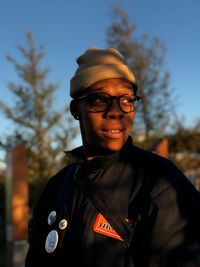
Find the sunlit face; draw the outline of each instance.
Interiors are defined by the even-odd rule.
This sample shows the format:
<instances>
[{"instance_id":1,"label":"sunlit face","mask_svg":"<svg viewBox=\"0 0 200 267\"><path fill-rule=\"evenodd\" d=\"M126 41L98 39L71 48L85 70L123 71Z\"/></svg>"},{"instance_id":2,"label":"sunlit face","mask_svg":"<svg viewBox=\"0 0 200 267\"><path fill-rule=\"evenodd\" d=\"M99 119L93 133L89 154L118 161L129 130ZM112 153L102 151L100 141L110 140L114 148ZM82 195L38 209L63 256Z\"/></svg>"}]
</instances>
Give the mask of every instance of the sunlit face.
<instances>
[{"instance_id":1,"label":"sunlit face","mask_svg":"<svg viewBox=\"0 0 200 267\"><path fill-rule=\"evenodd\" d=\"M80 125L84 150L89 157L93 157L98 155L115 152L120 150L126 141L131 131L132 126L134 118L134 112L126 113L121 110L118 105L115 99L109 109L103 112L94 112L90 109L87 98L83 98L85 99L78 100L75 105L76 114L79 114ZM86 93L106 93L112 96L119 96L129 94L127 95L133 94L133 89L131 83L122 79L107 79L96 83L89 87Z\"/></svg>"}]
</instances>

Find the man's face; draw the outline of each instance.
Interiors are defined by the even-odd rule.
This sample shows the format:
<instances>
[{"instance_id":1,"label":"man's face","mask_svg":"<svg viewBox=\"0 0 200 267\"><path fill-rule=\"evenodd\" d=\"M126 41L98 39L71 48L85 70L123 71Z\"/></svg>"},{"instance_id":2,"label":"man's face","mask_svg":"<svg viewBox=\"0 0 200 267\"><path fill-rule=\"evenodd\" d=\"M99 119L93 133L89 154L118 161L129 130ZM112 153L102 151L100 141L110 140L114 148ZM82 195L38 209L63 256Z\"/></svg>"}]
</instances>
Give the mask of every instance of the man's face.
<instances>
[{"instance_id":1,"label":"man's face","mask_svg":"<svg viewBox=\"0 0 200 267\"><path fill-rule=\"evenodd\" d=\"M102 151L110 153L120 150L126 141L129 135L131 130L134 117L134 112L126 113L121 110L118 104L116 99L112 100L112 104L110 106L107 110L101 112L97 112L91 107L90 103L87 97L77 101L76 106L77 113L79 116L83 144L84 148L87 154L95 155L96 154L101 154ZM87 90L86 94L97 94L105 93L111 96L133 95L133 91L131 83L122 79L106 79L108 80L103 80L94 84ZM102 101L104 104L104 99L99 98L101 99L97 99L97 104L102 105ZM122 105L127 105L128 102L125 98Z\"/></svg>"}]
</instances>

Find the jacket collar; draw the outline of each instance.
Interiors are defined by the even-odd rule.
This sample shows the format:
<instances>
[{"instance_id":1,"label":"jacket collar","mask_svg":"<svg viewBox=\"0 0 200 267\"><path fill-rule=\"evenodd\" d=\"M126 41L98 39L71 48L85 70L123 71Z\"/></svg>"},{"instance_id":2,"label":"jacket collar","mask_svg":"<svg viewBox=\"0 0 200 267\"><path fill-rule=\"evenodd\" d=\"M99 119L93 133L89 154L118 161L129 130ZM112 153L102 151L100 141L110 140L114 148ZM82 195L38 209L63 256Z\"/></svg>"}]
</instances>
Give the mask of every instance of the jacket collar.
<instances>
[{"instance_id":1,"label":"jacket collar","mask_svg":"<svg viewBox=\"0 0 200 267\"><path fill-rule=\"evenodd\" d=\"M81 146L69 151L64 151L64 152L70 163L75 163L87 166L87 168L92 169L90 168L95 169L95 168L99 169L104 168L112 164L117 161L118 161L121 156L126 155L127 150L132 144L132 138L130 135L129 137L124 145L120 151L115 152L110 155L104 156L98 156L95 158L89 161L85 161L84 156L83 150L83 146Z\"/></svg>"}]
</instances>

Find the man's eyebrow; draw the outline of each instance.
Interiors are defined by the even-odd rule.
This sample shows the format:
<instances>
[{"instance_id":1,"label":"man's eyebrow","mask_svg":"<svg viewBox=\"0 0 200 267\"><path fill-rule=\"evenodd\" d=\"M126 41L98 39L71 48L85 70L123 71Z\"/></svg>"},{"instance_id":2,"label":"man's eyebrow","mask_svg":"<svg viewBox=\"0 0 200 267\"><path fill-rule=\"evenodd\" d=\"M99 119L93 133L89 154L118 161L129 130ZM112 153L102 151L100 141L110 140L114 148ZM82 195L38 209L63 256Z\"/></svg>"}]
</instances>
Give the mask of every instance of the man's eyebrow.
<instances>
[{"instance_id":1,"label":"man's eyebrow","mask_svg":"<svg viewBox=\"0 0 200 267\"><path fill-rule=\"evenodd\" d=\"M133 90L133 86L130 84L123 84L122 87L125 88Z\"/></svg>"}]
</instances>

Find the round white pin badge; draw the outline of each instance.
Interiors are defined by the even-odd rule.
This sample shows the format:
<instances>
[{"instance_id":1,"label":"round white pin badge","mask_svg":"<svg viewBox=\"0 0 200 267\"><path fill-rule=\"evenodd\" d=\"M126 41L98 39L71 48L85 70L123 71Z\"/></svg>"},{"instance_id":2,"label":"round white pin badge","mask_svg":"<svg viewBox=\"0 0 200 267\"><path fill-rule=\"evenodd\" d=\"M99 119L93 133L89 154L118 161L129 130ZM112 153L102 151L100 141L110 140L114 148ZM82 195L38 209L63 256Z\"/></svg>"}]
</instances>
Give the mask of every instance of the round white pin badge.
<instances>
[{"instance_id":1,"label":"round white pin badge","mask_svg":"<svg viewBox=\"0 0 200 267\"><path fill-rule=\"evenodd\" d=\"M66 228L68 223L66 219L62 219L59 223L59 228L62 230Z\"/></svg>"},{"instance_id":2,"label":"round white pin badge","mask_svg":"<svg viewBox=\"0 0 200 267\"><path fill-rule=\"evenodd\" d=\"M47 221L49 225L52 225L56 220L56 211L51 211L49 214Z\"/></svg>"},{"instance_id":3,"label":"round white pin badge","mask_svg":"<svg viewBox=\"0 0 200 267\"><path fill-rule=\"evenodd\" d=\"M45 244L45 249L47 253L51 253L56 249L58 242L58 234L56 230L52 230L52 232L51 230L47 236Z\"/></svg>"}]
</instances>

